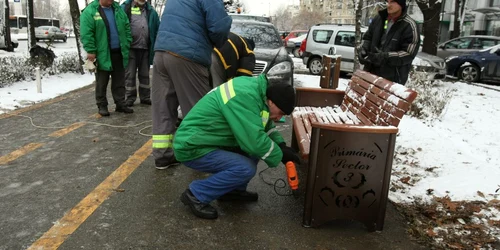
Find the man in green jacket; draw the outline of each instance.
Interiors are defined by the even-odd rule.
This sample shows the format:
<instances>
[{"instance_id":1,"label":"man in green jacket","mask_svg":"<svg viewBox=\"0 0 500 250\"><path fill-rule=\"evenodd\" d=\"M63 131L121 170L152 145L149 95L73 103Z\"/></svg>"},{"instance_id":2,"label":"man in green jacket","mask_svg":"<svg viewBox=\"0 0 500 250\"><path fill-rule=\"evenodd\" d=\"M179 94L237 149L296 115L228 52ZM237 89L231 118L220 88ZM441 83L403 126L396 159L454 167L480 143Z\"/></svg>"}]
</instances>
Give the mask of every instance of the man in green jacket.
<instances>
[{"instance_id":1,"label":"man in green jacket","mask_svg":"<svg viewBox=\"0 0 500 250\"><path fill-rule=\"evenodd\" d=\"M108 105L106 94L107 87L110 75L112 79L111 89L114 102L116 106L115 112L133 113L133 110L129 108L125 105L125 86L124 82L125 74L125 69L128 64L130 45L132 40L130 26L127 16L119 4L111 0L95 0L85 8L80 17L81 40L85 51L87 52L87 60L94 62L97 68L96 75L96 88L95 86L96 101L100 115L105 116L109 116Z\"/></svg>"},{"instance_id":2,"label":"man in green jacket","mask_svg":"<svg viewBox=\"0 0 500 250\"><path fill-rule=\"evenodd\" d=\"M126 102L127 106L132 107L137 98L137 92L136 75L138 75L139 82L138 91L141 104L151 105L151 99L150 95L151 91L150 82L149 71L153 61L154 53L154 45L160 23L158 15L152 6L145 0L126 0L121 6L129 18L132 36L133 39L130 47L129 62L125 72Z\"/></svg>"},{"instance_id":3,"label":"man in green jacket","mask_svg":"<svg viewBox=\"0 0 500 250\"><path fill-rule=\"evenodd\" d=\"M264 74L255 78L243 76L235 78L214 89L202 98L187 115L176 132L173 148L176 158L186 166L196 170L214 174L206 179L193 181L182 195L181 200L184 204L189 206L193 214L201 218L214 219L218 217L217 210L208 203L216 199L225 201L232 200L256 201L259 195L246 190L247 184L255 175L258 161L263 159L269 167L277 167L280 161L284 163L290 161L299 162L300 158L293 149L287 146L279 132L275 128L274 122L280 120L283 115L290 115L294 108L295 94L293 87L286 83L279 83L268 86L268 81Z\"/></svg>"}]
</instances>

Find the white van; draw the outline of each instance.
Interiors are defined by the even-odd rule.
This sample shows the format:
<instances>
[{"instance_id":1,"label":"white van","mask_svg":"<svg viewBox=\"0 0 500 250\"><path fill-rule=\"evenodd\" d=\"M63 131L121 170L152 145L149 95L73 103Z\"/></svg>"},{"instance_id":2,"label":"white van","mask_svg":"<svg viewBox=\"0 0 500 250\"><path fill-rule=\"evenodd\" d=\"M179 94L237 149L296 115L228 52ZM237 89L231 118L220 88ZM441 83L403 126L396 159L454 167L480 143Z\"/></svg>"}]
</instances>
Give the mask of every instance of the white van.
<instances>
[{"instance_id":1,"label":"white van","mask_svg":"<svg viewBox=\"0 0 500 250\"><path fill-rule=\"evenodd\" d=\"M310 73L314 75L318 75L321 73L322 65L322 58L323 54L328 54L328 52L331 47L335 47L337 55L342 55L341 71L346 72L352 72L354 64L355 30L355 25L325 24L318 24L311 27L305 40L306 46L303 56L303 62L309 69ZM368 29L362 26L361 30L362 34Z\"/></svg>"}]
</instances>

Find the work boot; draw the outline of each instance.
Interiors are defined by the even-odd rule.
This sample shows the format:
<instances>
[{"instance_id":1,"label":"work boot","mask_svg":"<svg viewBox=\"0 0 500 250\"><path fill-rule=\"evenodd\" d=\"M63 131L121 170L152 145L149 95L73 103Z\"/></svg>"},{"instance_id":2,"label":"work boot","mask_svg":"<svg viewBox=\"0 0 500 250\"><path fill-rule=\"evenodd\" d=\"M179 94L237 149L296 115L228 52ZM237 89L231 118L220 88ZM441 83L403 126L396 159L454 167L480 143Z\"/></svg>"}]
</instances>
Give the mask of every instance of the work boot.
<instances>
[{"instance_id":1,"label":"work boot","mask_svg":"<svg viewBox=\"0 0 500 250\"><path fill-rule=\"evenodd\" d=\"M217 219L218 217L218 213L216 209L214 207L207 203L203 203L198 200L189 189L186 189L182 194L180 198L183 204L184 204L190 207L192 213L198 217L200 218L207 219Z\"/></svg>"},{"instance_id":2,"label":"work boot","mask_svg":"<svg viewBox=\"0 0 500 250\"><path fill-rule=\"evenodd\" d=\"M98 106L98 113L102 116L110 116L110 114L108 110L107 106Z\"/></svg>"},{"instance_id":3,"label":"work boot","mask_svg":"<svg viewBox=\"0 0 500 250\"><path fill-rule=\"evenodd\" d=\"M156 169L161 170L167 169L168 168L172 166L176 166L182 163L178 161L174 158L171 162L167 162L166 164L155 163L156 167Z\"/></svg>"},{"instance_id":4,"label":"work boot","mask_svg":"<svg viewBox=\"0 0 500 250\"><path fill-rule=\"evenodd\" d=\"M232 191L227 193L221 196L216 200L221 201L257 201L258 199L258 194L254 192L250 192L245 190L234 190Z\"/></svg>"},{"instance_id":5,"label":"work boot","mask_svg":"<svg viewBox=\"0 0 500 250\"><path fill-rule=\"evenodd\" d=\"M134 105L134 101L132 100L126 100L125 106L128 107L133 107Z\"/></svg>"},{"instance_id":6,"label":"work boot","mask_svg":"<svg viewBox=\"0 0 500 250\"><path fill-rule=\"evenodd\" d=\"M134 110L126 106L116 106L115 112L129 113L128 114L135 112L134 111Z\"/></svg>"},{"instance_id":7,"label":"work boot","mask_svg":"<svg viewBox=\"0 0 500 250\"><path fill-rule=\"evenodd\" d=\"M141 104L150 105L152 104L151 101L152 100L141 100L140 102Z\"/></svg>"}]
</instances>

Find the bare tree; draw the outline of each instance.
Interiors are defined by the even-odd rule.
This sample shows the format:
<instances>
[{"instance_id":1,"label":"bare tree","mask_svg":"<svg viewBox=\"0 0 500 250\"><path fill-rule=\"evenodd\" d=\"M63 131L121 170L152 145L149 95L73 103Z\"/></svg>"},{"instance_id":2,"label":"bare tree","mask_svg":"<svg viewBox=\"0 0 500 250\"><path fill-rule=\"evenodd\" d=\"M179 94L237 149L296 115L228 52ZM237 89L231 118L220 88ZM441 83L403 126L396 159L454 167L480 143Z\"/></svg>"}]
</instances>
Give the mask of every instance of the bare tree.
<instances>
[{"instance_id":1,"label":"bare tree","mask_svg":"<svg viewBox=\"0 0 500 250\"><path fill-rule=\"evenodd\" d=\"M71 12L69 6L70 5L64 5L56 14L55 18L59 19L61 28L62 27L68 27L72 26Z\"/></svg>"},{"instance_id":2,"label":"bare tree","mask_svg":"<svg viewBox=\"0 0 500 250\"><path fill-rule=\"evenodd\" d=\"M293 28L292 21L293 18L290 12L286 10L287 9L283 6L282 6L276 10L274 14L274 18L272 20L273 24L275 25L278 30L290 30Z\"/></svg>"},{"instance_id":3,"label":"bare tree","mask_svg":"<svg viewBox=\"0 0 500 250\"><path fill-rule=\"evenodd\" d=\"M14 49L12 45L11 38L9 20L10 12L9 3L5 1L5 5L4 10L5 12L3 17L0 17L0 19L4 19L6 21L3 23L3 27L0 27L2 30L3 28L3 32L0 32L1 33L3 33L5 37L5 43L7 52L8 51L14 51ZM0 6L0 8L3 8L3 6ZM0 12L1 14L1 10Z\"/></svg>"},{"instance_id":4,"label":"bare tree","mask_svg":"<svg viewBox=\"0 0 500 250\"><path fill-rule=\"evenodd\" d=\"M460 4L461 0L455 0L454 17L454 21L453 30L450 35L450 39L452 39L458 37L460 33L460 22L459 18L460 8Z\"/></svg>"},{"instance_id":5,"label":"bare tree","mask_svg":"<svg viewBox=\"0 0 500 250\"><path fill-rule=\"evenodd\" d=\"M34 19L34 0L28 0L27 2L27 6L28 26L28 51L30 51L32 47L34 47L36 44L35 34Z\"/></svg>"},{"instance_id":6,"label":"bare tree","mask_svg":"<svg viewBox=\"0 0 500 250\"><path fill-rule=\"evenodd\" d=\"M165 5L167 0L150 0L150 3L152 6L157 12L160 18L161 18L164 8Z\"/></svg>"},{"instance_id":7,"label":"bare tree","mask_svg":"<svg viewBox=\"0 0 500 250\"><path fill-rule=\"evenodd\" d=\"M355 11L356 19L355 17L356 22L355 29L355 49L360 47L362 39L361 34L361 25L363 14L363 0L353 0L354 2ZM356 49L354 51L354 67L353 72L360 68L358 54L358 50Z\"/></svg>"},{"instance_id":8,"label":"bare tree","mask_svg":"<svg viewBox=\"0 0 500 250\"><path fill-rule=\"evenodd\" d=\"M328 20L327 19L324 13L325 12L317 12L311 11L304 9L303 9L299 11L299 14L292 19L293 29L302 29L307 30L312 26L319 23L324 23Z\"/></svg>"},{"instance_id":9,"label":"bare tree","mask_svg":"<svg viewBox=\"0 0 500 250\"><path fill-rule=\"evenodd\" d=\"M422 51L436 56L437 50L440 16L442 1L440 0L416 0L417 5L418 5L422 12L424 17L423 29L422 34L424 35L424 39Z\"/></svg>"},{"instance_id":10,"label":"bare tree","mask_svg":"<svg viewBox=\"0 0 500 250\"><path fill-rule=\"evenodd\" d=\"M77 45L78 53L80 64L79 63L80 67L79 70L82 74L84 73L83 68L84 61L82 57L82 53L83 49L80 39L80 11L78 3L78 0L68 0L69 2L69 6L71 14L72 21L73 23L73 28Z\"/></svg>"}]
</instances>

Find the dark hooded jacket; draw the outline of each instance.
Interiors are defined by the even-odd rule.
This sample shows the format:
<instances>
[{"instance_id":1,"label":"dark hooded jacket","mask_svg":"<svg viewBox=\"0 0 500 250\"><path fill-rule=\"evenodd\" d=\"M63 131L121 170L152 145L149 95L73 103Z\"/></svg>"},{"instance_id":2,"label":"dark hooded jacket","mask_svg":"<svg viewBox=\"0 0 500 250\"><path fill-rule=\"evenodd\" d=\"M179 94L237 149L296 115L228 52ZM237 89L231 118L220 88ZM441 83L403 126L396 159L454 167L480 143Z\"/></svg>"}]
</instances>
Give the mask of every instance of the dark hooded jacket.
<instances>
[{"instance_id":1,"label":"dark hooded jacket","mask_svg":"<svg viewBox=\"0 0 500 250\"><path fill-rule=\"evenodd\" d=\"M255 46L253 40L244 38L234 33L230 32L227 40L222 47L214 48L214 50L218 57L226 72L227 81L228 80L238 76L252 76L252 73L255 67L255 56L253 50Z\"/></svg>"},{"instance_id":2,"label":"dark hooded jacket","mask_svg":"<svg viewBox=\"0 0 500 250\"><path fill-rule=\"evenodd\" d=\"M407 13L407 8L405 8L402 13L389 30L383 43L382 38L385 32L386 21L388 14L386 9L379 11L379 13L372 21L367 32L363 36L362 46L368 54L373 53L379 53L377 56L381 59L374 62L368 62L364 63L364 70L403 85L406 83L411 68L412 62L419 50L420 42L420 38L417 26L415 22Z\"/></svg>"}]
</instances>

